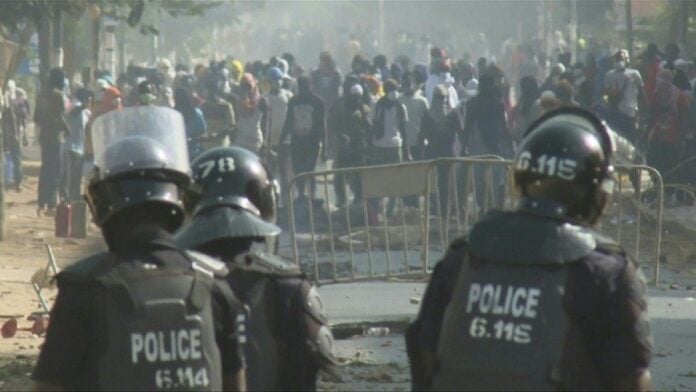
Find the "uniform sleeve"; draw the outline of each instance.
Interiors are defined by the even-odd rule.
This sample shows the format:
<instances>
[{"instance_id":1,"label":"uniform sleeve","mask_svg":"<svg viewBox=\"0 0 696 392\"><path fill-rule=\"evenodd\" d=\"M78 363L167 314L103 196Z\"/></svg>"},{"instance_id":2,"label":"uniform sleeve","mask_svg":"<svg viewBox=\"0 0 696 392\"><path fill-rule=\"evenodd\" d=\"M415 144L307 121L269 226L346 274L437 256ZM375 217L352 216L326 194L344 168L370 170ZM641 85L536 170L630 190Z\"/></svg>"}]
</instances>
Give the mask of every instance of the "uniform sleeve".
<instances>
[{"instance_id":1,"label":"uniform sleeve","mask_svg":"<svg viewBox=\"0 0 696 392\"><path fill-rule=\"evenodd\" d=\"M432 352L436 352L441 327L446 309L452 297L452 293L458 277L465 250L463 249L455 249L449 251L443 260L436 265L430 282L426 288L418 318L420 324L419 341L422 349Z\"/></svg>"},{"instance_id":2,"label":"uniform sleeve","mask_svg":"<svg viewBox=\"0 0 696 392\"><path fill-rule=\"evenodd\" d=\"M213 287L213 310L215 321L216 340L220 351L223 373L233 375L245 367L245 363L242 344L244 339L243 335L245 327L245 318L242 305L237 299L224 281L217 282Z\"/></svg>"},{"instance_id":3,"label":"uniform sleeve","mask_svg":"<svg viewBox=\"0 0 696 392\"><path fill-rule=\"evenodd\" d=\"M60 385L67 389L75 388L81 381L86 379L90 361L89 346L91 331L90 303L85 299L92 297L82 286L64 285L59 285L59 291L50 314L50 325L35 368L32 374L32 380Z\"/></svg>"},{"instance_id":4,"label":"uniform sleeve","mask_svg":"<svg viewBox=\"0 0 696 392\"><path fill-rule=\"evenodd\" d=\"M609 255L596 253L586 261L580 263L575 269L568 287L567 304L571 322L575 323L583 338L590 361L599 372L602 379L609 385L615 380L637 374L649 366L652 348L645 296L645 286L637 271L635 264L626 260L622 254L613 254Z\"/></svg>"},{"instance_id":5,"label":"uniform sleeve","mask_svg":"<svg viewBox=\"0 0 696 392\"><path fill-rule=\"evenodd\" d=\"M602 362L600 368L604 370L607 379L614 380L634 375L648 368L651 358L652 346L645 294L645 284L639 275L635 264L629 261L623 271L616 279L608 298L607 319L608 333L603 345L603 351L604 355L600 356Z\"/></svg>"}]
</instances>

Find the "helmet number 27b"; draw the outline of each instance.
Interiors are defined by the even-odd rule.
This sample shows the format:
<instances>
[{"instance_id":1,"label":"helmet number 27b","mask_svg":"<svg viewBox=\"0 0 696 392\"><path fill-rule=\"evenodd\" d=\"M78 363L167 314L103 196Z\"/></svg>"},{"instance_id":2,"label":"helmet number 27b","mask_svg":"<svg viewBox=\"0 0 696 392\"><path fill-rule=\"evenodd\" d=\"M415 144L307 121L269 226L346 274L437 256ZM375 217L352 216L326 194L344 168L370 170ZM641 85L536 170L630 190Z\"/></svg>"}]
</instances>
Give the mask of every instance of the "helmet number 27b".
<instances>
[{"instance_id":1,"label":"helmet number 27b","mask_svg":"<svg viewBox=\"0 0 696 392\"><path fill-rule=\"evenodd\" d=\"M217 172L220 173L234 172L236 169L234 158L230 157L225 157L215 160L211 160L205 161L199 164L198 168L202 170L200 177L202 179L207 177L212 173L213 169L217 167Z\"/></svg>"},{"instance_id":2,"label":"helmet number 27b","mask_svg":"<svg viewBox=\"0 0 696 392\"><path fill-rule=\"evenodd\" d=\"M534 162L532 159L532 154L528 151L522 151L517 160L516 165L518 170L526 171L552 177L557 177L563 180L571 181L575 179L576 175L577 162L574 159L562 158L545 154L540 155Z\"/></svg>"}]
</instances>

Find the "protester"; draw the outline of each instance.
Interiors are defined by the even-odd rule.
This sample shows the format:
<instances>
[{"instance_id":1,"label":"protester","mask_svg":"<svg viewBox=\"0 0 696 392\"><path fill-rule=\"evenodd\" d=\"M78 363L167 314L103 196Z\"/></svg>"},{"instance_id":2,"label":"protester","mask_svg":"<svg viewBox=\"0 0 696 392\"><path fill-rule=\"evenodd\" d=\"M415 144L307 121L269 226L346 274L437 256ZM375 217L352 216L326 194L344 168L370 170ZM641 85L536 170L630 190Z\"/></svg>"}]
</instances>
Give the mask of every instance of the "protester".
<instances>
[{"instance_id":1,"label":"protester","mask_svg":"<svg viewBox=\"0 0 696 392\"><path fill-rule=\"evenodd\" d=\"M39 187L37 215L51 216L55 214L56 201L61 173L61 156L60 151L63 137L67 136L70 130L65 118L66 100L63 91L65 87L65 76L63 70L59 68L55 68L50 71L47 85L43 90L37 101L36 109L34 115L34 122L39 128L39 142L41 149L41 166L39 180Z\"/></svg>"},{"instance_id":2,"label":"protester","mask_svg":"<svg viewBox=\"0 0 696 392\"><path fill-rule=\"evenodd\" d=\"M307 172L314 171L325 136L325 106L321 99L313 93L309 77L303 76L297 79L298 87L298 95L291 98L288 104L288 111L280 140L282 141L290 136L290 147L293 169L296 175ZM299 180L297 184L298 196L303 199L306 195L305 181ZM309 191L310 199L314 198L316 187L315 181L312 177L309 182Z\"/></svg>"},{"instance_id":3,"label":"protester","mask_svg":"<svg viewBox=\"0 0 696 392\"><path fill-rule=\"evenodd\" d=\"M425 159L433 159L450 157L454 155L453 148L456 136L462 133L462 122L458 111L452 109L449 103L449 91L445 85L438 85L433 92L433 99L429 109L423 115L420 128L421 132L419 136L419 146L423 153ZM449 165L439 165L438 170L438 180L440 211L442 217L448 209L449 193Z\"/></svg>"},{"instance_id":4,"label":"protester","mask_svg":"<svg viewBox=\"0 0 696 392\"><path fill-rule=\"evenodd\" d=\"M642 105L642 101L644 97L644 86L640 73L636 70L628 67L629 61L628 52L623 49L617 52L614 57L614 69L606 74L604 84L606 94L614 99L618 102L618 109L622 114L631 119L632 127L625 129L625 135L632 141L636 140L636 128L639 105Z\"/></svg>"},{"instance_id":5,"label":"protester","mask_svg":"<svg viewBox=\"0 0 696 392\"><path fill-rule=\"evenodd\" d=\"M312 88L316 95L320 97L324 103L325 107L331 107L338 98L339 96L339 89L341 85L341 75L332 56L329 52L321 52L319 59L319 65L317 69L312 72L311 77Z\"/></svg>"},{"instance_id":6,"label":"protester","mask_svg":"<svg viewBox=\"0 0 696 392\"><path fill-rule=\"evenodd\" d=\"M13 103L13 94L17 95L9 88L4 98L4 103L0 105L1 116L0 131L2 138L4 150L0 150L0 157L4 162L5 175L4 184L0 183L0 186L10 187L14 188L17 192L21 192L21 186L23 179L22 160L20 143L21 133L18 117L16 114L16 107Z\"/></svg>"},{"instance_id":7,"label":"protester","mask_svg":"<svg viewBox=\"0 0 696 392\"><path fill-rule=\"evenodd\" d=\"M264 96L268 104L270 112L268 129L269 133L265 138L267 147L266 151L264 151L265 159L270 168L271 172L280 182L281 190L285 191L288 187L289 182L292 175L291 167L290 152L289 150L290 140L281 140L282 131L287 114L288 104L293 95L291 92L283 87L283 83L284 73L278 67L272 67L267 72L266 78L270 81L271 87L270 91ZM285 206L284 197L280 197L279 206Z\"/></svg>"},{"instance_id":8,"label":"protester","mask_svg":"<svg viewBox=\"0 0 696 392\"><path fill-rule=\"evenodd\" d=\"M536 79L532 76L525 76L520 81L520 96L518 100L518 104L514 107L511 119L511 127L515 141L519 142L522 138L529 125L539 117L541 113L539 98L540 96L539 88Z\"/></svg>"},{"instance_id":9,"label":"protester","mask_svg":"<svg viewBox=\"0 0 696 392\"><path fill-rule=\"evenodd\" d=\"M335 168L361 167L367 165L367 145L371 127L371 116L369 107L362 102L363 90L356 78L347 77L343 85L344 95L336 102L329 115L329 124L336 140L337 155L335 164ZM343 175L335 175L334 186L338 206L343 206L347 203L346 186L346 179L353 196L353 203L362 202L362 185L360 176L354 173Z\"/></svg>"},{"instance_id":10,"label":"protester","mask_svg":"<svg viewBox=\"0 0 696 392\"><path fill-rule=\"evenodd\" d=\"M406 139L413 158L417 160L424 158L424 153L421 149L418 142L421 132L421 127L422 121L429 107L427 99L423 96L419 85L414 80L413 74L408 73L403 76L401 85L403 93L399 96L399 100L404 106L408 115L406 122Z\"/></svg>"},{"instance_id":11,"label":"protester","mask_svg":"<svg viewBox=\"0 0 696 392\"><path fill-rule=\"evenodd\" d=\"M184 118L185 128L187 139L188 150L190 159L194 159L198 154L202 152L201 137L207 132L207 124L201 110L194 105L193 97L190 90L181 87L176 89L174 97L175 101L175 110L179 112Z\"/></svg>"},{"instance_id":12,"label":"protester","mask_svg":"<svg viewBox=\"0 0 696 392\"><path fill-rule=\"evenodd\" d=\"M674 168L678 163L681 140L680 129L680 119L688 113L688 96L672 83L675 74L670 70L664 68L658 71L656 83L655 98L655 104L653 108L653 118L648 135L647 163L658 170L663 176L664 181L668 183L674 180Z\"/></svg>"},{"instance_id":13,"label":"protester","mask_svg":"<svg viewBox=\"0 0 696 392\"><path fill-rule=\"evenodd\" d=\"M85 88L81 88L76 91L73 101L73 108L67 116L67 121L69 128L69 133L63 145L63 163L61 183L61 199L70 202L82 201L82 188L81 190L85 135L85 131L91 115L90 109L93 97L91 92Z\"/></svg>"},{"instance_id":14,"label":"protester","mask_svg":"<svg viewBox=\"0 0 696 392\"><path fill-rule=\"evenodd\" d=\"M264 141L264 136L267 132L269 111L266 99L261 96L257 85L257 81L251 73L244 73L239 86L239 94L235 96L234 102L235 116L237 124L232 144L245 148L255 153L259 151L263 145Z\"/></svg>"},{"instance_id":15,"label":"protester","mask_svg":"<svg viewBox=\"0 0 696 392\"><path fill-rule=\"evenodd\" d=\"M232 134L236 125L236 121L233 106L223 98L226 83L226 79L220 79L211 83L206 90L208 94L207 101L200 107L207 126L207 130L201 141L201 147L203 151L213 148L228 145L229 141L228 137Z\"/></svg>"}]
</instances>

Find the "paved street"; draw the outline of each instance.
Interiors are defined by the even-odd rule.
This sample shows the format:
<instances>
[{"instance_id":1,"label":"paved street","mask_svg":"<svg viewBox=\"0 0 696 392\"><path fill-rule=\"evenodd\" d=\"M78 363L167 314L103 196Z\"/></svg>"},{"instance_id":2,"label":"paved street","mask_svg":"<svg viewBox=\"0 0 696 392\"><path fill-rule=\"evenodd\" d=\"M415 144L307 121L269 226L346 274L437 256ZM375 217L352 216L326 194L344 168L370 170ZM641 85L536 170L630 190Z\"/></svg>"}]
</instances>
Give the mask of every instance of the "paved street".
<instances>
[{"instance_id":1,"label":"paved street","mask_svg":"<svg viewBox=\"0 0 696 392\"><path fill-rule=\"evenodd\" d=\"M655 347L652 368L655 390L696 390L696 317L696 290L678 290L649 288L649 307ZM373 282L326 285L321 287L320 292L333 324L341 324L366 322L395 321L413 318L417 312L419 305L409 303L412 297L421 298L425 287L424 283L394 283ZM392 364L392 368L405 369L407 365L403 338L400 334L379 338L359 338L337 342L337 349L339 356L354 356L351 351L368 353L362 356L366 362L377 364Z\"/></svg>"}]
</instances>

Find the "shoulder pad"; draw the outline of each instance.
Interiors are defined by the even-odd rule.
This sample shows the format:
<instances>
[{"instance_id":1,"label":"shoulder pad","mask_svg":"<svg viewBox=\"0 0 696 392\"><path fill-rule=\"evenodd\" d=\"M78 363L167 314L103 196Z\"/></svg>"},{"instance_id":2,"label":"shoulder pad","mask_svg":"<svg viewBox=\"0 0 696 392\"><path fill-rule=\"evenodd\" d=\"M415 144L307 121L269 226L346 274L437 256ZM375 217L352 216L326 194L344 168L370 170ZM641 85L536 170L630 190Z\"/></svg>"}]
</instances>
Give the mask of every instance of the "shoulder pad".
<instances>
[{"instance_id":1,"label":"shoulder pad","mask_svg":"<svg viewBox=\"0 0 696 392\"><path fill-rule=\"evenodd\" d=\"M304 285L309 289L303 289L303 293L304 299L303 301L305 310L312 318L322 325L326 325L328 322L328 318L325 311L322 301L317 290L316 286Z\"/></svg>"},{"instance_id":2,"label":"shoulder pad","mask_svg":"<svg viewBox=\"0 0 696 392\"><path fill-rule=\"evenodd\" d=\"M617 242L613 239L603 234L595 231L591 231L594 237L597 244L596 249L600 251L611 252L623 252L623 247Z\"/></svg>"},{"instance_id":3,"label":"shoulder pad","mask_svg":"<svg viewBox=\"0 0 696 392\"><path fill-rule=\"evenodd\" d=\"M88 280L94 277L104 270L109 263L114 259L112 254L107 252L96 254L78 261L64 268L55 278L61 280L67 279L71 281Z\"/></svg>"},{"instance_id":4,"label":"shoulder pad","mask_svg":"<svg viewBox=\"0 0 696 392\"><path fill-rule=\"evenodd\" d=\"M247 271L254 271L266 275L288 277L302 277L304 275L299 266L285 259L273 254L262 252L250 252L241 255L236 258L233 267Z\"/></svg>"},{"instance_id":5,"label":"shoulder pad","mask_svg":"<svg viewBox=\"0 0 696 392\"><path fill-rule=\"evenodd\" d=\"M215 277L224 277L228 275L229 271L226 266L224 262L221 261L209 256L196 251L186 250L185 253L191 260L193 264L193 268L201 267L207 271L211 272Z\"/></svg>"},{"instance_id":6,"label":"shoulder pad","mask_svg":"<svg viewBox=\"0 0 696 392\"><path fill-rule=\"evenodd\" d=\"M520 212L499 213L487 215L476 224L470 233L468 247L472 256L481 260L495 263L512 264L563 264L577 261L586 256L596 249L597 241L595 234L591 229L569 223Z\"/></svg>"},{"instance_id":7,"label":"shoulder pad","mask_svg":"<svg viewBox=\"0 0 696 392\"><path fill-rule=\"evenodd\" d=\"M450 250L461 250L467 247L468 241L469 240L465 237L461 237L452 241L449 247Z\"/></svg>"},{"instance_id":8,"label":"shoulder pad","mask_svg":"<svg viewBox=\"0 0 696 392\"><path fill-rule=\"evenodd\" d=\"M310 343L314 350L314 359L317 367L334 377L340 377L336 367L339 363L334 354L334 338L328 326L322 325L317 332L313 339Z\"/></svg>"}]
</instances>

